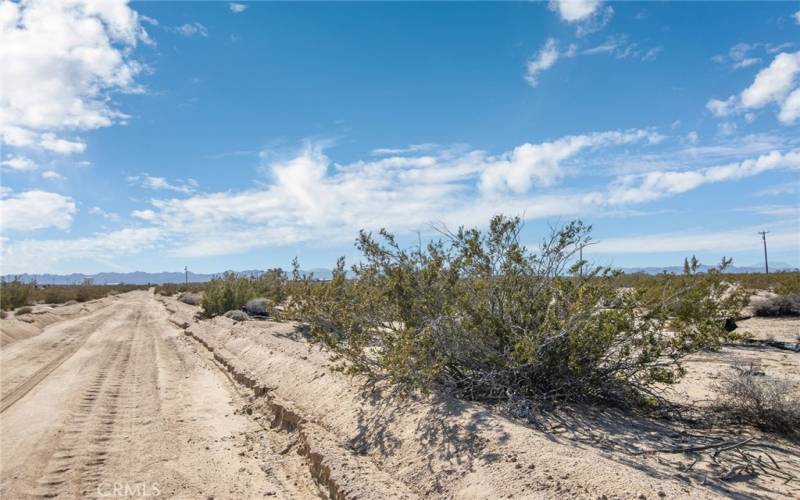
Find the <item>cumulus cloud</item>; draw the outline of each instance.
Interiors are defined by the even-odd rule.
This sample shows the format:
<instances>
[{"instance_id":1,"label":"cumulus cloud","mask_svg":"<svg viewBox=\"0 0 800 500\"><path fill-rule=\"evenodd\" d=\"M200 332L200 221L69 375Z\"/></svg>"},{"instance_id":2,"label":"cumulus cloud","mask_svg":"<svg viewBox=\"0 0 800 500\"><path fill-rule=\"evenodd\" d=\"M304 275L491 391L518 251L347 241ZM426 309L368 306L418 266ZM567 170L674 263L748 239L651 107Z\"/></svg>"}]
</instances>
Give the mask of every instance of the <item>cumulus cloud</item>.
<instances>
[{"instance_id":1,"label":"cumulus cloud","mask_svg":"<svg viewBox=\"0 0 800 500\"><path fill-rule=\"evenodd\" d=\"M793 17L795 20L796 24L800 25L800 10L796 12L795 12L793 16Z\"/></svg>"},{"instance_id":2,"label":"cumulus cloud","mask_svg":"<svg viewBox=\"0 0 800 500\"><path fill-rule=\"evenodd\" d=\"M0 217L4 231L11 230L26 231L53 227L65 230L71 226L74 215L77 211L76 205L72 198L55 193L38 190L33 190L5 196L0 201Z\"/></svg>"},{"instance_id":3,"label":"cumulus cloud","mask_svg":"<svg viewBox=\"0 0 800 500\"><path fill-rule=\"evenodd\" d=\"M29 159L29 158L17 155L18 156L10 156L5 160L0 163L4 169L8 170L17 171L19 172L36 170L37 166L36 163Z\"/></svg>"},{"instance_id":4,"label":"cumulus cloud","mask_svg":"<svg viewBox=\"0 0 800 500\"><path fill-rule=\"evenodd\" d=\"M602 4L601 0L550 0L549 7L552 11L557 12L563 20L570 23L574 23L586 20L596 13Z\"/></svg>"},{"instance_id":5,"label":"cumulus cloud","mask_svg":"<svg viewBox=\"0 0 800 500\"><path fill-rule=\"evenodd\" d=\"M747 118L748 112L759 109L771 104L777 105L779 109L778 118L782 124L792 124L800 115L800 94L798 94L797 77L800 72L800 51L792 53L782 52L775 57L769 66L759 71L751 85L741 91L738 95L734 95L724 100L712 99L707 102L707 109L717 117L726 117L736 114L744 113Z\"/></svg>"},{"instance_id":6,"label":"cumulus cloud","mask_svg":"<svg viewBox=\"0 0 800 500\"><path fill-rule=\"evenodd\" d=\"M526 64L526 71L525 78L529 85L537 87L539 74L553 66L559 58L559 53L555 39L549 38L535 57L530 59Z\"/></svg>"},{"instance_id":7,"label":"cumulus cloud","mask_svg":"<svg viewBox=\"0 0 800 500\"><path fill-rule=\"evenodd\" d=\"M488 163L481 173L480 182L481 190L486 193L493 193L509 191L520 193L527 192L534 185L548 187L564 175L562 162L586 149L614 145L622 145L645 140L652 143L660 140L661 136L653 132L644 130L623 131L614 131L566 137L554 141L537 144L524 144Z\"/></svg>"},{"instance_id":8,"label":"cumulus cloud","mask_svg":"<svg viewBox=\"0 0 800 500\"><path fill-rule=\"evenodd\" d=\"M170 183L166 178L146 174L139 176L130 176L125 179L132 185L137 185L143 188L155 190L165 190L188 194L194 192L198 186L197 181L191 178L186 181L178 181L175 183Z\"/></svg>"},{"instance_id":9,"label":"cumulus cloud","mask_svg":"<svg viewBox=\"0 0 800 500\"><path fill-rule=\"evenodd\" d=\"M66 0L55 2L39 0L18 3L5 1L0 4L0 80L3 91L0 95L0 134L4 143L9 146L42 148L63 154L82 152L86 146L82 142L59 137L63 134L105 127L125 118L125 114L114 108L109 96L114 92L137 92L141 90L134 80L144 67L131 57L131 52L140 42L149 43L149 38L141 25L139 16L123 0L95 1Z\"/></svg>"},{"instance_id":10,"label":"cumulus cloud","mask_svg":"<svg viewBox=\"0 0 800 500\"><path fill-rule=\"evenodd\" d=\"M229 8L232 12L237 14L243 12L249 7L245 4L239 3L234 3L232 2L228 4Z\"/></svg>"}]
</instances>

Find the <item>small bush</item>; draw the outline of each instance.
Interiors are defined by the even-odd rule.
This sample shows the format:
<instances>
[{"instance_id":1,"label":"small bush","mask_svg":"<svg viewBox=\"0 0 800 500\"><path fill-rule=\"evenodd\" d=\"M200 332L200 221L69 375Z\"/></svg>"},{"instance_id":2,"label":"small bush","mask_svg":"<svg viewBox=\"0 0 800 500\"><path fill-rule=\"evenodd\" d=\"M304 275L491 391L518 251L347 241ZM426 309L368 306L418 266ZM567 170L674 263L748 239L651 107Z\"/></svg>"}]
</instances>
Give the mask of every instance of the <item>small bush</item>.
<instances>
[{"instance_id":1,"label":"small bush","mask_svg":"<svg viewBox=\"0 0 800 500\"><path fill-rule=\"evenodd\" d=\"M273 304L271 300L264 298L254 298L256 299L251 299L245 304L244 309L250 316L268 316L272 314Z\"/></svg>"},{"instance_id":2,"label":"small bush","mask_svg":"<svg viewBox=\"0 0 800 500\"><path fill-rule=\"evenodd\" d=\"M716 408L742 421L764 430L790 434L798 432L800 428L800 397L792 391L792 386L786 381L770 379L751 365L745 368L735 367L720 379L715 388L717 395Z\"/></svg>"},{"instance_id":3,"label":"small bush","mask_svg":"<svg viewBox=\"0 0 800 500\"><path fill-rule=\"evenodd\" d=\"M247 313L243 311L239 310L230 310L225 313L224 316L235 321L245 321L250 319Z\"/></svg>"},{"instance_id":4,"label":"small bush","mask_svg":"<svg viewBox=\"0 0 800 500\"><path fill-rule=\"evenodd\" d=\"M754 306L754 313L756 316L767 317L793 316L800 316L800 293L781 295L759 300Z\"/></svg>"},{"instance_id":5,"label":"small bush","mask_svg":"<svg viewBox=\"0 0 800 500\"><path fill-rule=\"evenodd\" d=\"M0 309L9 310L24 306L32 302L31 296L35 289L35 284L29 283L24 283L17 279L7 282L3 280L0 284Z\"/></svg>"},{"instance_id":6,"label":"small bush","mask_svg":"<svg viewBox=\"0 0 800 500\"><path fill-rule=\"evenodd\" d=\"M195 306L200 305L203 299L203 294L195 292L184 292L179 295L178 300L189 305Z\"/></svg>"},{"instance_id":7,"label":"small bush","mask_svg":"<svg viewBox=\"0 0 800 500\"><path fill-rule=\"evenodd\" d=\"M33 309L29 306L19 307L15 312L15 316L18 316L32 313Z\"/></svg>"}]
</instances>

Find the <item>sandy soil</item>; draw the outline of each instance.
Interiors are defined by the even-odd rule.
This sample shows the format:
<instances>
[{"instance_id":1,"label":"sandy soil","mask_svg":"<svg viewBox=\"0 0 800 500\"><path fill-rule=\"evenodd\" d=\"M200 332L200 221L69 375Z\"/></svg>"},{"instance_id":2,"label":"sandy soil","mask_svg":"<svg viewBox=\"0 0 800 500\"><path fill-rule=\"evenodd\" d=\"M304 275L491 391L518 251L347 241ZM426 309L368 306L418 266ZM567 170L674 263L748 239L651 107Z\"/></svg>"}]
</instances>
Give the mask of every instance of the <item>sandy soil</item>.
<instances>
[{"instance_id":1,"label":"sandy soil","mask_svg":"<svg viewBox=\"0 0 800 500\"><path fill-rule=\"evenodd\" d=\"M745 452L775 461L784 473L800 478L800 445L746 428L702 428L634 416L607 409L576 408L539 412L537 421L523 421L481 405L427 396L397 398L384 389L366 387L362 380L331 371L329 356L307 340L296 323L267 321L197 320L195 307L146 292L133 292L42 327L41 333L0 347L0 496L4 498L159 496L163 498L395 498L798 498L800 486L768 474L736 475L736 450L713 456L713 451L672 454L653 451L749 440ZM798 378L798 353L744 344L692 357L686 378L670 395L686 402L710 398L714 378L736 361L758 360L774 376ZM741 324L756 338L791 338L800 322L750 320Z\"/></svg>"},{"instance_id":2,"label":"sandy soil","mask_svg":"<svg viewBox=\"0 0 800 500\"><path fill-rule=\"evenodd\" d=\"M320 494L299 456L278 456L260 442L265 430L254 420L236 410L244 404L233 383L219 370L207 352L169 323L164 309L148 292L132 292L78 318L53 323L36 336L13 343L0 351L0 369L2 400L0 419L0 498L56 497L62 498L146 496L197 498L314 497Z\"/></svg>"}]
</instances>

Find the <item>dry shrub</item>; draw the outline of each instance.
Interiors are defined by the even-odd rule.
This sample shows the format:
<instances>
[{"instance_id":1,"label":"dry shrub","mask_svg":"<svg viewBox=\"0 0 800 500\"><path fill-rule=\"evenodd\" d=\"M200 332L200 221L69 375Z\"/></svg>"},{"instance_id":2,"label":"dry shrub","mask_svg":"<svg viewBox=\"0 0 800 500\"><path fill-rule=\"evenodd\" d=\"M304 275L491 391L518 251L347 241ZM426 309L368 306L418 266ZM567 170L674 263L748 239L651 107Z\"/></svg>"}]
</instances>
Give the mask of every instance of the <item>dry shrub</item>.
<instances>
[{"instance_id":1,"label":"dry shrub","mask_svg":"<svg viewBox=\"0 0 800 500\"><path fill-rule=\"evenodd\" d=\"M268 316L272 314L273 304L269 299L263 298L255 298L248 300L244 307L244 311L251 316Z\"/></svg>"},{"instance_id":2,"label":"dry shrub","mask_svg":"<svg viewBox=\"0 0 800 500\"><path fill-rule=\"evenodd\" d=\"M250 319L247 313L243 311L239 310L230 310L225 313L224 316L235 321L245 321Z\"/></svg>"},{"instance_id":3,"label":"dry shrub","mask_svg":"<svg viewBox=\"0 0 800 500\"><path fill-rule=\"evenodd\" d=\"M754 313L756 316L767 317L795 316L800 316L800 293L795 293L791 294L781 295L759 300L754 306Z\"/></svg>"},{"instance_id":4,"label":"dry shrub","mask_svg":"<svg viewBox=\"0 0 800 500\"><path fill-rule=\"evenodd\" d=\"M33 309L29 306L19 307L15 312L15 316L23 315L32 313Z\"/></svg>"},{"instance_id":5,"label":"dry shrub","mask_svg":"<svg viewBox=\"0 0 800 500\"><path fill-rule=\"evenodd\" d=\"M763 430L789 434L797 433L800 428L800 397L789 382L782 380L772 379L765 376L764 372L751 365L746 367L734 367L715 384L717 409L741 421L755 426Z\"/></svg>"},{"instance_id":6,"label":"dry shrub","mask_svg":"<svg viewBox=\"0 0 800 500\"><path fill-rule=\"evenodd\" d=\"M179 295L178 300L189 305L198 306L202 302L203 298L203 294L195 292L184 292Z\"/></svg>"}]
</instances>

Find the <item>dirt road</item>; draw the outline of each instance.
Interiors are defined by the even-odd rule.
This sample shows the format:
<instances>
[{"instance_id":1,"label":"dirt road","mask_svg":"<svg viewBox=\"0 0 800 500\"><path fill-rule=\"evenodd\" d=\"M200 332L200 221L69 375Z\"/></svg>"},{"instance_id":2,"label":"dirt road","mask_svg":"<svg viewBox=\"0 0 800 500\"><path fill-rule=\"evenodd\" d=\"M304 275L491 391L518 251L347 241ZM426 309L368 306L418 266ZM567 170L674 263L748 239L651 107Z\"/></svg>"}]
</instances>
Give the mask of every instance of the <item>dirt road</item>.
<instances>
[{"instance_id":1,"label":"dirt road","mask_svg":"<svg viewBox=\"0 0 800 500\"><path fill-rule=\"evenodd\" d=\"M168 322L164 307L147 291L126 293L122 299L84 316L52 325L39 335L4 347L0 353L0 498L154 497L169 498L250 498L263 497L304 498L317 497L320 493L299 456L277 452L285 443L270 441L269 431L240 411L244 399L206 352Z\"/></svg>"}]
</instances>

